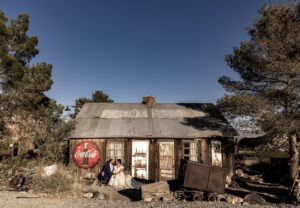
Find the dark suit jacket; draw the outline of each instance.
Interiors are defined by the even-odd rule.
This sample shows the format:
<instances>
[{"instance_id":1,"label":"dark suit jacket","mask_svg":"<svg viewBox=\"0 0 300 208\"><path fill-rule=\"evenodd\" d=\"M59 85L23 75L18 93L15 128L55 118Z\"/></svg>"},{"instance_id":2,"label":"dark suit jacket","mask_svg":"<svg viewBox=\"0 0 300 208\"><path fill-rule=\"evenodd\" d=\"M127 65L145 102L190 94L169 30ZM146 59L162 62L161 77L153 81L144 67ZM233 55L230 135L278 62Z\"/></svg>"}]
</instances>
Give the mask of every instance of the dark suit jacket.
<instances>
[{"instance_id":1,"label":"dark suit jacket","mask_svg":"<svg viewBox=\"0 0 300 208\"><path fill-rule=\"evenodd\" d=\"M108 183L110 179L113 174L113 173L110 168L110 163L106 163L108 164L104 165L101 172L105 172L104 173L104 176L101 175L101 173L98 175L99 180L106 184Z\"/></svg>"},{"instance_id":2,"label":"dark suit jacket","mask_svg":"<svg viewBox=\"0 0 300 208\"><path fill-rule=\"evenodd\" d=\"M110 163L108 163L103 167L103 171L105 175L109 177L110 176L112 175L112 172L110 168Z\"/></svg>"}]
</instances>

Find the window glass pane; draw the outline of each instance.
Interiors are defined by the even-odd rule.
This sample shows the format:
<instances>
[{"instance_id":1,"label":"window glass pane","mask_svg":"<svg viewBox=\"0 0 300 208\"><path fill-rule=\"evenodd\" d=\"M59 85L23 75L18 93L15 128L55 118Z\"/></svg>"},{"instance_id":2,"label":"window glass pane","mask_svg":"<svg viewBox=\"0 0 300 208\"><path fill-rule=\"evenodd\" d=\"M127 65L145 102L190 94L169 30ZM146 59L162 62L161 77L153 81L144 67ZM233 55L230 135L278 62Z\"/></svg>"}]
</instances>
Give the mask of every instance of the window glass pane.
<instances>
[{"instance_id":1,"label":"window glass pane","mask_svg":"<svg viewBox=\"0 0 300 208\"><path fill-rule=\"evenodd\" d=\"M123 143L121 142L108 142L107 145L107 159L111 159L111 158L116 160L117 159L123 159Z\"/></svg>"},{"instance_id":2,"label":"window glass pane","mask_svg":"<svg viewBox=\"0 0 300 208\"><path fill-rule=\"evenodd\" d=\"M184 142L184 148L189 148L190 147L190 143L188 142Z\"/></svg>"},{"instance_id":3,"label":"window glass pane","mask_svg":"<svg viewBox=\"0 0 300 208\"><path fill-rule=\"evenodd\" d=\"M117 145L117 149L122 149L123 147L122 143L118 143Z\"/></svg>"},{"instance_id":4,"label":"window glass pane","mask_svg":"<svg viewBox=\"0 0 300 208\"><path fill-rule=\"evenodd\" d=\"M195 142L191 142L190 145L191 148L196 148L197 147L197 143Z\"/></svg>"},{"instance_id":5,"label":"window glass pane","mask_svg":"<svg viewBox=\"0 0 300 208\"><path fill-rule=\"evenodd\" d=\"M189 155L190 154L190 150L188 149L184 149L184 154L187 155L185 154Z\"/></svg>"},{"instance_id":6,"label":"window glass pane","mask_svg":"<svg viewBox=\"0 0 300 208\"><path fill-rule=\"evenodd\" d=\"M114 149L114 144L112 143L108 143L108 149Z\"/></svg>"},{"instance_id":7,"label":"window glass pane","mask_svg":"<svg viewBox=\"0 0 300 208\"><path fill-rule=\"evenodd\" d=\"M197 155L197 149L190 149L190 155Z\"/></svg>"}]
</instances>

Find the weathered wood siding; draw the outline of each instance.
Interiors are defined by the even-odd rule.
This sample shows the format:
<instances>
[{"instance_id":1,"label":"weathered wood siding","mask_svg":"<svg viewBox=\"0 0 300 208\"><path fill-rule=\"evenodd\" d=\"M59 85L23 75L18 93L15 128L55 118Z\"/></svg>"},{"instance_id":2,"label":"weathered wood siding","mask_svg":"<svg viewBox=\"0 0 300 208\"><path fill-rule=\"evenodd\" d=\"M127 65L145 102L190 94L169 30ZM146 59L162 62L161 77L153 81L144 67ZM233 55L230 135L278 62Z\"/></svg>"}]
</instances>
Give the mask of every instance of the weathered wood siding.
<instances>
[{"instance_id":1,"label":"weathered wood siding","mask_svg":"<svg viewBox=\"0 0 300 208\"><path fill-rule=\"evenodd\" d=\"M174 145L175 145L174 149L175 153L175 176L177 179L179 170L180 164L180 162L183 157L183 141L180 139L176 139Z\"/></svg>"},{"instance_id":2,"label":"weathered wood siding","mask_svg":"<svg viewBox=\"0 0 300 208\"><path fill-rule=\"evenodd\" d=\"M124 153L123 164L125 168L125 173L132 175L132 143L133 139L129 138L124 139L121 138L117 139L69 139L69 168L73 170L78 177L83 176L88 172L93 172L97 174L101 171L102 167L106 164L106 146L107 142L123 142L124 146ZM148 180L155 181L160 181L160 162L159 141L174 141L174 156L175 178L177 178L180 165L180 161L183 157L183 139L171 139L167 140L159 139L148 139L149 143ZM72 154L75 145L83 141L91 141L95 143L98 147L100 152L100 159L98 163L92 168L86 169L79 168L73 161ZM222 167L228 168L228 175L232 175L234 170L234 146L232 141L228 140L220 139L222 147ZM210 141L212 140L205 138L199 138L194 141L198 142L198 147L199 161L208 164L212 164L212 156Z\"/></svg>"},{"instance_id":3,"label":"weathered wood siding","mask_svg":"<svg viewBox=\"0 0 300 208\"><path fill-rule=\"evenodd\" d=\"M73 170L74 170L76 174L78 177L83 176L88 172L93 172L97 174L100 172L104 164L106 164L106 141L102 139L92 139L94 140L88 139L72 139L70 140L69 141L69 167ZM100 159L98 163L93 167L92 168L84 169L79 167L74 163L72 155L74 147L79 143L83 141L91 141L95 143L98 147L100 152Z\"/></svg>"}]
</instances>

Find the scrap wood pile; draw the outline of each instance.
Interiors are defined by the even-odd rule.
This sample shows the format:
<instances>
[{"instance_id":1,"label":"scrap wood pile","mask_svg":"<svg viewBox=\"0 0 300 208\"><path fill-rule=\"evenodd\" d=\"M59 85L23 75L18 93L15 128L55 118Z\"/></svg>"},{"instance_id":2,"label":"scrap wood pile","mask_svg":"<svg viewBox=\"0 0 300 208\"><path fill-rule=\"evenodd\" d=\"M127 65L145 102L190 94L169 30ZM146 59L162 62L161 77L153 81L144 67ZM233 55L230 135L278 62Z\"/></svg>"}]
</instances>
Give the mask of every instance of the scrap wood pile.
<instances>
[{"instance_id":1,"label":"scrap wood pile","mask_svg":"<svg viewBox=\"0 0 300 208\"><path fill-rule=\"evenodd\" d=\"M18 191L29 190L33 182L36 175L36 171L33 169L22 168L15 170L11 170L7 172L6 178L1 179L0 184L0 190L14 190Z\"/></svg>"},{"instance_id":2,"label":"scrap wood pile","mask_svg":"<svg viewBox=\"0 0 300 208\"><path fill-rule=\"evenodd\" d=\"M241 169L237 169L235 172L236 176L239 178L246 179L260 183L264 183L263 182L262 174L252 175L247 174Z\"/></svg>"}]
</instances>

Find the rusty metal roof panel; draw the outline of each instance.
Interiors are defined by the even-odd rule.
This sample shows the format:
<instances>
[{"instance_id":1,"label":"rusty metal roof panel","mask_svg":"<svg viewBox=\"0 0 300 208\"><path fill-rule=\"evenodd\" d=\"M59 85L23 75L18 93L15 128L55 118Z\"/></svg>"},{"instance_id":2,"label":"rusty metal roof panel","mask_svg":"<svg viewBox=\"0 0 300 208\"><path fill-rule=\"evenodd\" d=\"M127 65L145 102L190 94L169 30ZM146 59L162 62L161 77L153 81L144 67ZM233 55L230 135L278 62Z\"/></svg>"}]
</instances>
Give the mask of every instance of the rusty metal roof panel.
<instances>
[{"instance_id":1,"label":"rusty metal roof panel","mask_svg":"<svg viewBox=\"0 0 300 208\"><path fill-rule=\"evenodd\" d=\"M217 136L226 137L231 137L236 135L236 132L216 108L213 104L187 104L165 103L159 103L152 106L148 106L144 104L134 103L88 103L83 106L81 111L76 118L77 122L76 127L70 138L107 138L111 137L154 138L186 138L213 137Z\"/></svg>"}]
</instances>

